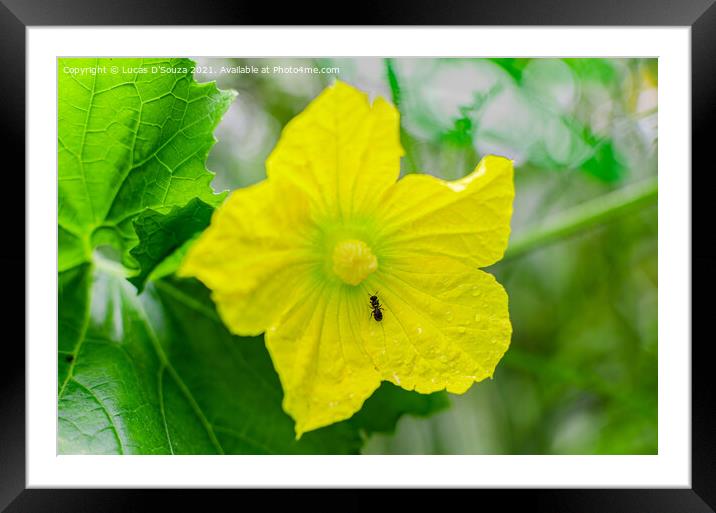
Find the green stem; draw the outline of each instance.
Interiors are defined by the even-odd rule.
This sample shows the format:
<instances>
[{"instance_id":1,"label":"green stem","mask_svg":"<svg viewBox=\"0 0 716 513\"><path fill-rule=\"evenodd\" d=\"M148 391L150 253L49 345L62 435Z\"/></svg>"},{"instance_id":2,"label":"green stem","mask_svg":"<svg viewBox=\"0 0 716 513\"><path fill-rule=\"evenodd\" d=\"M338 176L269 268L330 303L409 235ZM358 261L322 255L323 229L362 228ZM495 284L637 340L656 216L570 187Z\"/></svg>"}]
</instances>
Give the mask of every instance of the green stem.
<instances>
[{"instance_id":1,"label":"green stem","mask_svg":"<svg viewBox=\"0 0 716 513\"><path fill-rule=\"evenodd\" d=\"M585 229L608 222L645 207L656 203L658 196L658 181L655 177L612 192L605 195L572 208L562 213L555 220L549 220L542 225L533 228L523 235L515 237L508 247L503 260L519 257L533 250L570 236Z\"/></svg>"},{"instance_id":2,"label":"green stem","mask_svg":"<svg viewBox=\"0 0 716 513\"><path fill-rule=\"evenodd\" d=\"M109 274L122 278L127 278L130 272L127 268L123 266L121 262L112 260L102 255L99 251L94 250L91 262L96 268Z\"/></svg>"}]
</instances>

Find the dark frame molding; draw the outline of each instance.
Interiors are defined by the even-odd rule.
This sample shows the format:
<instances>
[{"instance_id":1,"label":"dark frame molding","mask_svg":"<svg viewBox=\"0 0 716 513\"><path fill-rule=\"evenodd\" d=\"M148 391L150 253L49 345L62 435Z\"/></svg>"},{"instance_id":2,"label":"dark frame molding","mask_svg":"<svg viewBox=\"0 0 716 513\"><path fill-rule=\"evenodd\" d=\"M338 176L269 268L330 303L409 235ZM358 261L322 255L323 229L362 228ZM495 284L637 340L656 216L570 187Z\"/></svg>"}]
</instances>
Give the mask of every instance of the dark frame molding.
<instances>
[{"instance_id":1,"label":"dark frame molding","mask_svg":"<svg viewBox=\"0 0 716 513\"><path fill-rule=\"evenodd\" d=\"M19 223L20 212L25 213L25 178L19 170L25 168L25 70L26 28L30 26L95 25L202 25L295 24L304 19L311 24L337 24L328 15L336 11L328 6L283 3L278 7L259 2L211 0L200 3L183 0L64 0L0 0L0 70L4 71L0 86L0 110L3 120L0 141L5 162L14 162L14 166L4 165L5 198L0 204L3 219L15 220L3 230L15 240L0 255L6 287L17 297L29 270L25 265L25 222ZM368 0L354 7L355 16L341 21L361 25L591 25L690 26L692 50L692 168L713 173L711 126L716 118L716 6L713 0L497 0L444 0L438 3L426 0ZM451 490L450 494L468 494L483 507L493 503L500 508L526 506L530 511L569 512L714 512L716 502L716 398L708 337L692 337L692 489ZM183 508L206 508L208 492L230 500L240 493L243 500L256 498L258 492L247 490L198 491L116 490L25 490L25 350L19 339L25 337L24 323L18 337L6 337L3 345L4 369L0 376L0 510L13 511L129 511L149 509L156 498L165 508L167 499ZM692 281L692 335L710 314L709 292L716 290L716 251L709 249L710 237L693 238L693 234L712 234L708 186L694 187L692 173L692 273L698 273L698 282ZM304 499L316 506L325 504L344 509L364 510L378 505L377 491L350 491L338 500L336 491L293 491L261 495L263 508L273 506L276 499ZM4 307L6 326L19 324L18 319L25 317L26 303L15 300ZM411 490L400 499L418 504L425 500L423 491ZM25 274L12 270L22 268Z\"/></svg>"}]
</instances>

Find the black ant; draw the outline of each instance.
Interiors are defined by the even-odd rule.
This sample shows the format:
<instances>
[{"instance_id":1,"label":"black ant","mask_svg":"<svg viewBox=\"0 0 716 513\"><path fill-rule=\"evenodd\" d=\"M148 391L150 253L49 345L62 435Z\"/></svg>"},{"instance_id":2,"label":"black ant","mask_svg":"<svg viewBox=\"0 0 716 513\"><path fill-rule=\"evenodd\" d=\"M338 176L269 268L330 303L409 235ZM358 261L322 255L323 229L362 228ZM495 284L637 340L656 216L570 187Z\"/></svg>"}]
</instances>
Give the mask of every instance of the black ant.
<instances>
[{"instance_id":1,"label":"black ant","mask_svg":"<svg viewBox=\"0 0 716 513\"><path fill-rule=\"evenodd\" d=\"M377 295L377 291L375 294L370 296L370 302L372 310L371 313L371 317L375 319L378 322L382 321L383 317L383 308L380 304Z\"/></svg>"}]
</instances>

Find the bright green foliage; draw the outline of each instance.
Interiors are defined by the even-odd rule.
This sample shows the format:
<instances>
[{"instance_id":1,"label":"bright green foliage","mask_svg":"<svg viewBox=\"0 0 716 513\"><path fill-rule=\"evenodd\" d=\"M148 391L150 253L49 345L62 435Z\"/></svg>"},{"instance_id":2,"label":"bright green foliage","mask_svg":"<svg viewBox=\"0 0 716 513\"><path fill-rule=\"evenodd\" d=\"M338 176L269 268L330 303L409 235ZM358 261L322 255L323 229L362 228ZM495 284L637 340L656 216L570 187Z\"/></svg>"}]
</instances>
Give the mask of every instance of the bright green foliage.
<instances>
[{"instance_id":1,"label":"bright green foliage","mask_svg":"<svg viewBox=\"0 0 716 513\"><path fill-rule=\"evenodd\" d=\"M439 394L427 396L402 391L381 389L365 404L366 411L353 422L344 422L306 434L298 442L294 437L293 420L281 410L282 390L261 337L242 338L230 334L220 321L204 287L192 280L164 280L150 284L140 297L124 278L104 269L83 265L60 274L59 406L59 453L126 454L232 454L357 453L361 445L360 431L392 431L400 414L407 413L425 415L444 407L446 399ZM79 311L79 316L66 315Z\"/></svg>"},{"instance_id":2,"label":"bright green foliage","mask_svg":"<svg viewBox=\"0 0 716 513\"><path fill-rule=\"evenodd\" d=\"M581 165L583 170L600 179L606 182L613 182L622 178L626 173L626 167L619 161L619 156L613 145L610 141L601 141L594 144L592 157Z\"/></svg>"},{"instance_id":3,"label":"bright green foliage","mask_svg":"<svg viewBox=\"0 0 716 513\"><path fill-rule=\"evenodd\" d=\"M582 172L608 184L620 183L636 170L633 162L628 162L625 150L634 144L641 144L637 119L628 119L638 109L642 75L651 75L655 72L640 72L638 63L627 60L603 59L549 59L537 58L451 59L385 59L385 85L391 92L394 101L400 99L401 121L401 142L406 151L405 171L431 172L450 179L458 178L471 170L469 163L485 154L509 155L519 165L550 172Z\"/></svg>"},{"instance_id":4,"label":"bright green foliage","mask_svg":"<svg viewBox=\"0 0 716 513\"><path fill-rule=\"evenodd\" d=\"M197 234L207 226L214 208L226 195L214 195L210 183L212 176L203 163L213 142L213 131L235 94L193 81L190 60L68 59L60 60L59 99L58 452L64 454L233 454L358 453L363 443L362 431L391 430L402 413L425 414L440 406L434 397L409 393L388 402L382 388L365 403L368 410L357 423L345 422L312 432L296 441L293 421L282 409L283 392L262 339L232 336L218 318L207 290L196 281L169 278ZM98 66L143 69L146 73L71 76L62 72L64 67ZM121 262L106 259L107 244L121 257ZM187 71L177 74L154 72L160 66Z\"/></svg>"},{"instance_id":5,"label":"bright green foliage","mask_svg":"<svg viewBox=\"0 0 716 513\"><path fill-rule=\"evenodd\" d=\"M141 292L150 273L185 242L208 226L213 212L213 207L196 198L183 207L175 207L166 215L153 210L148 210L139 215L134 222L134 227L140 243L129 252L140 265L140 274L129 279L137 288Z\"/></svg>"},{"instance_id":6,"label":"bright green foliage","mask_svg":"<svg viewBox=\"0 0 716 513\"><path fill-rule=\"evenodd\" d=\"M219 91L214 84L197 84L191 76L192 62L186 59L60 59L58 64L59 202L58 220L61 233L59 251L60 269L67 269L81 261L89 261L92 248L102 244L111 244L124 253L137 242L131 221L147 207L164 213L197 197L211 205L217 205L225 195L215 195L210 186L213 175L206 170L204 163L210 147L214 144L213 131L234 97L232 92ZM93 67L119 67L120 73L72 74L64 72L65 67ZM172 72L160 72L162 67Z\"/></svg>"},{"instance_id":7,"label":"bright green foliage","mask_svg":"<svg viewBox=\"0 0 716 513\"><path fill-rule=\"evenodd\" d=\"M190 238L155 267L141 296L125 279L90 261L95 245L113 242L135 274L138 263L129 252L133 247L155 248L152 237L141 243L130 229L126 239L101 235L121 233L113 228L96 230L99 225L112 223L87 216L75 222L71 214L89 209L80 181L60 180L59 368L60 443L59 453L118 452L118 431L128 453L132 447L169 454L169 438L176 452L217 452L207 429L167 366L162 373L162 402L158 395L160 360L145 327L151 324L170 364L207 420L224 452L361 452L365 453L608 454L658 453L657 211L654 200L598 226L560 231L574 235L524 250L524 243L553 224L564 227L572 210L646 179L657 179L657 103L648 99L658 85L658 59L395 59L347 59L295 60L290 63L341 67L338 75L297 75L277 81L258 75L219 76L220 87L244 90L241 114L202 134L215 133L220 143L211 150L208 168L218 172L216 189L243 187L264 179L264 161L284 125L333 79L378 84L375 95L395 94L401 114L401 143L406 151L402 172L429 172L448 180L466 175L487 148L518 158L511 258L491 269L510 292L510 311L515 327L512 347L494 377L464 396L450 396L450 407L427 419L418 417L444 407L445 395L417 395L384 383L353 418L326 431L307 432L297 444L278 401L262 383L279 383L261 341L229 336L209 321L214 306L196 282L168 279L195 238ZM95 96L90 117L81 110L95 79L91 76L72 78L62 74L62 66L95 65L97 60L65 59L60 63L60 176L88 176L93 191L110 182L91 173L109 169L93 161L101 145L111 158L122 147L109 136L120 133L121 123L113 119L107 134L87 132L84 151L78 152L86 124L96 129L98 116L123 103L115 101L128 84ZM219 109L224 92L176 74L170 81L195 92L207 109ZM207 170L195 193L172 205L146 205L159 214L168 214L197 197L212 207ZM264 379L245 380L228 372L236 353L244 355ZM257 440L233 439L218 427L244 429L246 438L259 433ZM257 389L256 394L221 387L222 378ZM137 87L168 82L170 78L138 76ZM133 65L134 59L101 60L100 65ZM278 426L264 435L256 425L270 420ZM205 372L212 359L219 366L216 377ZM124 228L152 213L143 208ZM188 325L196 320L208 331L206 336ZM163 403L170 434L164 429L159 405ZM234 64L266 64L263 60L236 60ZM125 326L121 344L112 330ZM88 160L80 165L67 148ZM97 85L115 78L106 75L96 77ZM149 322L137 318L141 303ZM232 345L219 360L220 344ZM174 291L195 301L185 304ZM118 95L112 102L103 103L105 95ZM175 335L186 330L191 339Z\"/></svg>"},{"instance_id":8,"label":"bright green foliage","mask_svg":"<svg viewBox=\"0 0 716 513\"><path fill-rule=\"evenodd\" d=\"M59 453L148 454L178 454L353 453L359 451L360 441L357 431L346 424L336 425L307 435L297 442L293 432L293 421L281 410L282 390L260 338L243 339L230 335L216 315L205 289L193 281L166 281L150 285L141 297L123 277L98 269L92 273L87 265L60 274L60 312L86 312L78 325L61 321L60 340ZM93 298L88 301L87 290L91 283Z\"/></svg>"},{"instance_id":9,"label":"bright green foliage","mask_svg":"<svg viewBox=\"0 0 716 513\"><path fill-rule=\"evenodd\" d=\"M510 74L510 75L515 81L519 82L521 81L523 72L530 60L526 58L492 58L491 61L498 65Z\"/></svg>"}]
</instances>

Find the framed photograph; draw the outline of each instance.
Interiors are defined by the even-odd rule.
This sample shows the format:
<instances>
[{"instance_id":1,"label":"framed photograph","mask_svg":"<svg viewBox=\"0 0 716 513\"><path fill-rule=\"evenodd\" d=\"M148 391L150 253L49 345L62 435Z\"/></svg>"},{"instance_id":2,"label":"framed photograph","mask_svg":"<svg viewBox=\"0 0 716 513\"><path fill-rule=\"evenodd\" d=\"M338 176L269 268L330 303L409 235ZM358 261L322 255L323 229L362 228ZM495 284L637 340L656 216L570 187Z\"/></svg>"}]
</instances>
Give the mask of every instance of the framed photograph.
<instances>
[{"instance_id":1,"label":"framed photograph","mask_svg":"<svg viewBox=\"0 0 716 513\"><path fill-rule=\"evenodd\" d=\"M354 26L247 26L246 10L234 5L211 15L189 5L170 10L119 2L104 9L79 1L66 6L6 1L0 6L6 155L17 155L26 174L8 169L24 205L6 204L5 220L27 217L10 228L27 252L7 251L7 267L25 268L25 348L7 348L0 447L0 507L13 511L98 509L124 511L146 501L147 488L228 489L223 493L244 493L251 488L459 488L540 511L714 511L714 398L706 378L706 344L694 329L695 311L709 302L692 301L692 272L701 269L693 283L705 290L712 282L711 255L693 242L694 224L711 218L697 209L691 169L705 159L706 129L714 109L716 8L708 2L689 1L677 12L636 3L610 9L585 3L472 6L465 3L437 13L415 6L381 13L381 27L364 13Z\"/></svg>"}]
</instances>

